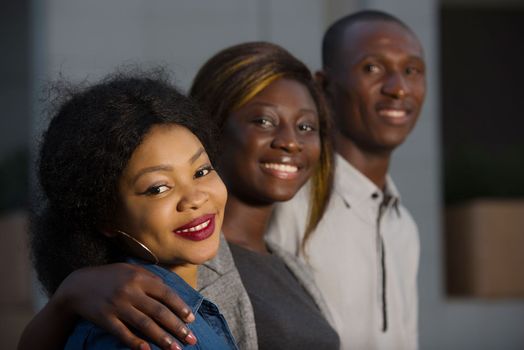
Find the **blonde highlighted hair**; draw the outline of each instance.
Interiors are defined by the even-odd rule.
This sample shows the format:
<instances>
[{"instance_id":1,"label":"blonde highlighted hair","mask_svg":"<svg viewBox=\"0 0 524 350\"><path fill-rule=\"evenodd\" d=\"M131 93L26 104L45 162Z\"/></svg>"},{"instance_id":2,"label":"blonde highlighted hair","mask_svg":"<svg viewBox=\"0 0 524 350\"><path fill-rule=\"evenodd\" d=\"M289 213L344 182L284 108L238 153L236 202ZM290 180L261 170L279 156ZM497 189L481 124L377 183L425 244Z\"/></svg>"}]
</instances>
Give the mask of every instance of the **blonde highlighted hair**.
<instances>
[{"instance_id":1,"label":"blonde highlighted hair","mask_svg":"<svg viewBox=\"0 0 524 350\"><path fill-rule=\"evenodd\" d=\"M319 120L319 133L321 144L321 152L320 159L312 176L310 197L311 205L302 247L304 247L306 242L322 217L328 204L332 188L333 176L333 150L330 138L330 131L331 123L327 106L323 96L316 84L310 71L303 63L280 46L265 42L251 42L233 46L221 51L208 60L198 72L190 90L190 96L197 100L215 121L221 130L225 121L231 113L246 103L270 84L280 78L292 79L304 85L311 95L317 107Z\"/></svg>"}]
</instances>

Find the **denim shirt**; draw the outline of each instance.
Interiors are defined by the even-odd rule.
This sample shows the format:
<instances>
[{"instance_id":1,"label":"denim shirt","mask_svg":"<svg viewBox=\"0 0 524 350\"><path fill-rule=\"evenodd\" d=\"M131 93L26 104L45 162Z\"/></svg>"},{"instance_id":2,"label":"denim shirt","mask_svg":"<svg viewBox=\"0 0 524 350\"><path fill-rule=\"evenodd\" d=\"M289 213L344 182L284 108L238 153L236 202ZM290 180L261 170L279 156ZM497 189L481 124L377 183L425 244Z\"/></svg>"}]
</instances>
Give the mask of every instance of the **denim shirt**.
<instances>
[{"instance_id":1,"label":"denim shirt","mask_svg":"<svg viewBox=\"0 0 524 350\"><path fill-rule=\"evenodd\" d=\"M146 263L133 259L129 259L128 262L143 267L162 278L163 281L177 293L180 297L192 310L196 320L187 326L192 330L198 340L197 345L185 345L182 349L191 349L238 350L234 339L223 316L220 313L217 306L205 298L191 287L184 280L174 273L156 265ZM82 320L76 326L73 332L70 336L65 347L66 350L87 349L93 350L112 349L130 349L116 338L116 337L88 321ZM161 349L154 344L150 344L152 349Z\"/></svg>"}]
</instances>

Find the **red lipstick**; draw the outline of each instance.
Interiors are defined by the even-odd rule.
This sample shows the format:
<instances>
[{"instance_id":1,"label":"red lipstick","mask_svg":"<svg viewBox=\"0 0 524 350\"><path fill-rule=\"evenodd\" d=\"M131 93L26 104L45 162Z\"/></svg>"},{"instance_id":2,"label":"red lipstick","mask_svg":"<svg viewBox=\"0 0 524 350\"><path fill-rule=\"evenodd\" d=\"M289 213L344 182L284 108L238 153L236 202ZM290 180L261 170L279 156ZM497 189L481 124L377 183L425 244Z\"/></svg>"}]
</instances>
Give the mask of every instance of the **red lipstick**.
<instances>
[{"instance_id":1,"label":"red lipstick","mask_svg":"<svg viewBox=\"0 0 524 350\"><path fill-rule=\"evenodd\" d=\"M207 214L197 218L182 226L173 230L173 233L183 238L188 239L194 241L200 241L206 239L212 235L215 229L215 214Z\"/></svg>"}]
</instances>

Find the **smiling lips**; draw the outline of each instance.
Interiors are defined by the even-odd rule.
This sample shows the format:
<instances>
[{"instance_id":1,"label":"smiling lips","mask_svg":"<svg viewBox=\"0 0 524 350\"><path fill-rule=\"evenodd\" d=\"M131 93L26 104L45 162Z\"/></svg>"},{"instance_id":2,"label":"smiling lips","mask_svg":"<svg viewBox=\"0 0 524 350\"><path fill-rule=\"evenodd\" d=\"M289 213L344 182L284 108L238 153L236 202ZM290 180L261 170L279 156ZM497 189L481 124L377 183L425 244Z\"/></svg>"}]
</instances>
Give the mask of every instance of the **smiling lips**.
<instances>
[{"instance_id":1,"label":"smiling lips","mask_svg":"<svg viewBox=\"0 0 524 350\"><path fill-rule=\"evenodd\" d=\"M215 229L215 214L207 214L193 220L186 224L172 231L179 236L183 238L188 239L194 241L200 241L205 239L211 236Z\"/></svg>"},{"instance_id":2,"label":"smiling lips","mask_svg":"<svg viewBox=\"0 0 524 350\"><path fill-rule=\"evenodd\" d=\"M384 119L388 123L395 126L402 125L406 124L409 120L409 113L406 109L390 108L378 108L377 111L378 115Z\"/></svg>"},{"instance_id":3,"label":"smiling lips","mask_svg":"<svg viewBox=\"0 0 524 350\"><path fill-rule=\"evenodd\" d=\"M278 178L283 179L293 179L297 177L299 168L295 165L279 163L262 163L262 168L268 173Z\"/></svg>"}]
</instances>

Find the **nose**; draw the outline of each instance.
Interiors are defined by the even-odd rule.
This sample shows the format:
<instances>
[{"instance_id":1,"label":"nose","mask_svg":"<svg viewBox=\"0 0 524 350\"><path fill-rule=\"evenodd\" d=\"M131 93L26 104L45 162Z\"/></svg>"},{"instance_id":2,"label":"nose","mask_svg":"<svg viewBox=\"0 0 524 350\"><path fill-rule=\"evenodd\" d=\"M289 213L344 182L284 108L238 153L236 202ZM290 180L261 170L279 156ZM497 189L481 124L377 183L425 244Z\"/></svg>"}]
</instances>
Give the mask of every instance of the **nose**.
<instances>
[{"instance_id":1,"label":"nose","mask_svg":"<svg viewBox=\"0 0 524 350\"><path fill-rule=\"evenodd\" d=\"M279 127L271 145L274 148L280 149L285 151L289 153L296 153L302 151L302 143L297 137L296 133L291 126L283 126L282 123Z\"/></svg>"},{"instance_id":2,"label":"nose","mask_svg":"<svg viewBox=\"0 0 524 350\"><path fill-rule=\"evenodd\" d=\"M207 202L209 198L209 193L195 186L193 186L185 190L177 205L177 211L181 212L189 210L196 210L200 208L203 204Z\"/></svg>"},{"instance_id":3,"label":"nose","mask_svg":"<svg viewBox=\"0 0 524 350\"><path fill-rule=\"evenodd\" d=\"M400 72L391 72L387 77L382 87L382 91L384 94L396 99L401 99L406 95L408 91L408 87L405 79Z\"/></svg>"}]
</instances>

